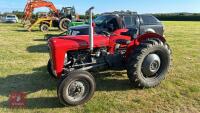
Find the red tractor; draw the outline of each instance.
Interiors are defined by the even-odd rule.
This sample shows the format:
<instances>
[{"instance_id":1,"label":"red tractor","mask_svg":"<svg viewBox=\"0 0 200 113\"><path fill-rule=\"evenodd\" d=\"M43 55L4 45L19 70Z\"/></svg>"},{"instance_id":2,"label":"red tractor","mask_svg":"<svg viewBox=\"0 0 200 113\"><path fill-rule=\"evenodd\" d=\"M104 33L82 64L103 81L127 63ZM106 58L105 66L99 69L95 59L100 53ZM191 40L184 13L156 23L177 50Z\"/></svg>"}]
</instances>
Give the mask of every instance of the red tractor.
<instances>
[{"instance_id":1,"label":"red tractor","mask_svg":"<svg viewBox=\"0 0 200 113\"><path fill-rule=\"evenodd\" d=\"M89 71L95 68L102 67L107 67L116 69L127 70L127 74L131 84L132 84L136 87L143 88L148 88L156 86L164 79L169 69L171 60L171 52L169 47L164 37L154 33L148 33L138 36L134 34L138 34L136 29L118 29L114 32L110 33L103 31L99 34L95 33L94 26L92 19L92 10L95 8L91 7L88 11L90 15L89 35L72 35L56 37L53 38L48 41L48 45L50 50L50 59L48 65L48 70L50 74L60 79L57 90L58 97L60 101L63 105L79 105L84 103L91 99L94 93L96 86L95 80Z\"/></svg>"}]
</instances>

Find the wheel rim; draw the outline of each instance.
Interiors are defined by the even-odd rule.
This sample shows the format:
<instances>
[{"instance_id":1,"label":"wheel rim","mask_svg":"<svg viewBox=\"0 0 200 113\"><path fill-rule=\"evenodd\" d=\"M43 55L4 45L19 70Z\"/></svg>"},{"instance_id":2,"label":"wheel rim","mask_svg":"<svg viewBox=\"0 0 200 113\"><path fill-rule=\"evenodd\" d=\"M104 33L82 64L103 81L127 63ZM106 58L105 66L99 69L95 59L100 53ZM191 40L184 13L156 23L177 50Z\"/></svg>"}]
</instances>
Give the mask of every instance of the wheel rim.
<instances>
[{"instance_id":1,"label":"wheel rim","mask_svg":"<svg viewBox=\"0 0 200 113\"><path fill-rule=\"evenodd\" d=\"M160 68L161 64L161 62L160 58L157 54L153 53L154 54L149 54L144 60L142 66L142 73L143 73L145 77L154 77Z\"/></svg>"},{"instance_id":2,"label":"wheel rim","mask_svg":"<svg viewBox=\"0 0 200 113\"><path fill-rule=\"evenodd\" d=\"M80 101L86 97L89 91L89 83L87 81L83 80L75 80L77 81L72 81L69 86L68 89L67 91L66 89L66 93L69 100L75 102Z\"/></svg>"},{"instance_id":3,"label":"wheel rim","mask_svg":"<svg viewBox=\"0 0 200 113\"><path fill-rule=\"evenodd\" d=\"M47 26L43 26L43 31L48 31L48 27Z\"/></svg>"},{"instance_id":4,"label":"wheel rim","mask_svg":"<svg viewBox=\"0 0 200 113\"><path fill-rule=\"evenodd\" d=\"M68 29L68 24L70 23L66 20L67 21L64 21L62 25L64 29Z\"/></svg>"}]
</instances>

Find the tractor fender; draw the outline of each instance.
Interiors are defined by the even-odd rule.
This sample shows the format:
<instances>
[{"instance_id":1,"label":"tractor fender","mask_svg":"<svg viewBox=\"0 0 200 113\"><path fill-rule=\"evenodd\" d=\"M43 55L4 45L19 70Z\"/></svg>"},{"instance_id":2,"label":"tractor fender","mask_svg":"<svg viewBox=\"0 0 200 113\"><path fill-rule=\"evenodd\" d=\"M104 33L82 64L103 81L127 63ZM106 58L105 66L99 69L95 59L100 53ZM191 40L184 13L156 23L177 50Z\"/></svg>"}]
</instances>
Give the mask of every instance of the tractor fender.
<instances>
[{"instance_id":1,"label":"tractor fender","mask_svg":"<svg viewBox=\"0 0 200 113\"><path fill-rule=\"evenodd\" d=\"M164 37L158 34L154 33L145 33L145 34L138 36L135 40L131 41L131 42L128 46L126 53L126 59L128 59L129 55L131 55L133 51L136 47L140 45L140 43L141 43L145 40L153 38L155 39L156 38L160 39L164 44L166 41Z\"/></svg>"}]
</instances>

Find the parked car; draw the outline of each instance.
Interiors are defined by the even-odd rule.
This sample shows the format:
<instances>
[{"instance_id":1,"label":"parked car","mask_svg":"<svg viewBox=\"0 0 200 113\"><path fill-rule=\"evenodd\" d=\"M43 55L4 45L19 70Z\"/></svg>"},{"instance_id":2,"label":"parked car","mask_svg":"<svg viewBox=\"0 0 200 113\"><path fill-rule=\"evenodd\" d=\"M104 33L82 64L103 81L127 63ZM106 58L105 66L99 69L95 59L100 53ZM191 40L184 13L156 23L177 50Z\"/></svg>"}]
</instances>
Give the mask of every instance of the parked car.
<instances>
[{"instance_id":1,"label":"parked car","mask_svg":"<svg viewBox=\"0 0 200 113\"><path fill-rule=\"evenodd\" d=\"M94 18L95 28L95 32L98 34L106 33L104 32L112 33L119 29L125 29L123 28L132 29L138 30L136 35L141 35L147 33L156 33L162 36L164 35L164 27L162 23L155 17L153 15L147 14L138 14L134 12L112 12L110 13L104 13L100 15L95 19ZM71 35L86 35L90 33L88 33L89 27L89 25L80 25L78 26L70 27L68 30L72 32L67 32ZM45 36L45 39L49 39L53 37L67 35L69 35L69 34L63 33L61 34L55 35L51 35L49 34Z\"/></svg>"},{"instance_id":2,"label":"parked car","mask_svg":"<svg viewBox=\"0 0 200 113\"><path fill-rule=\"evenodd\" d=\"M164 31L164 27L162 23L155 17L153 15L147 14L138 14L134 12L113 12L109 13L106 13L102 14L95 19L94 21L96 25L97 26L95 30L100 32L104 31L113 32L118 29L129 28L137 29L138 31L138 35L141 35L145 33L150 32L156 33L162 36L163 36Z\"/></svg>"},{"instance_id":3,"label":"parked car","mask_svg":"<svg viewBox=\"0 0 200 113\"><path fill-rule=\"evenodd\" d=\"M8 23L18 23L18 17L15 15L7 15L5 18L5 22Z\"/></svg>"}]
</instances>

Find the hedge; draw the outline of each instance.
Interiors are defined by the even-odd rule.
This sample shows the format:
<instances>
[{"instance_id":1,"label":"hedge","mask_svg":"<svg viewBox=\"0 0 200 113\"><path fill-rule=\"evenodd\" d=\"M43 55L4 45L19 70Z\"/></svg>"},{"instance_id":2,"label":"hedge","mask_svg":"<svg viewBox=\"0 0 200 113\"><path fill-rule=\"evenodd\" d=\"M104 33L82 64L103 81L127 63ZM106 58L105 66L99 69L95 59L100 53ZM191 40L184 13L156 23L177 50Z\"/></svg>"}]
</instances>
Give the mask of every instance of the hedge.
<instances>
[{"instance_id":1,"label":"hedge","mask_svg":"<svg viewBox=\"0 0 200 113\"><path fill-rule=\"evenodd\" d=\"M200 21L200 15L153 15L156 17L160 20L163 21Z\"/></svg>"}]
</instances>

